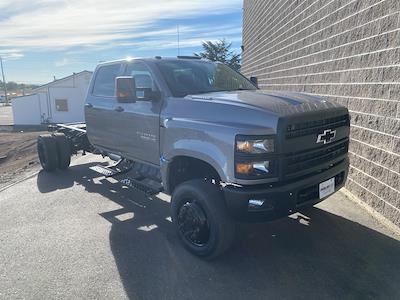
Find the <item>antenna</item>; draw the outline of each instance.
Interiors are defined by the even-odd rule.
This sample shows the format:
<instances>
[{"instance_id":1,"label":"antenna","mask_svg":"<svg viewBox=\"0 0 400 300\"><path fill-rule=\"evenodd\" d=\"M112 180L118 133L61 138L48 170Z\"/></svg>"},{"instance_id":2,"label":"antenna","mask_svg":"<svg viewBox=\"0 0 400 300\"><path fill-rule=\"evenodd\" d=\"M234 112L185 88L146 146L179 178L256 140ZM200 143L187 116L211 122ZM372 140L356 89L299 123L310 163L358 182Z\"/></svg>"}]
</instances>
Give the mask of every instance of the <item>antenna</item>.
<instances>
[{"instance_id":1,"label":"antenna","mask_svg":"<svg viewBox=\"0 0 400 300\"><path fill-rule=\"evenodd\" d=\"M180 56L180 35L179 24L177 24L177 38L178 52L178 56Z\"/></svg>"}]
</instances>

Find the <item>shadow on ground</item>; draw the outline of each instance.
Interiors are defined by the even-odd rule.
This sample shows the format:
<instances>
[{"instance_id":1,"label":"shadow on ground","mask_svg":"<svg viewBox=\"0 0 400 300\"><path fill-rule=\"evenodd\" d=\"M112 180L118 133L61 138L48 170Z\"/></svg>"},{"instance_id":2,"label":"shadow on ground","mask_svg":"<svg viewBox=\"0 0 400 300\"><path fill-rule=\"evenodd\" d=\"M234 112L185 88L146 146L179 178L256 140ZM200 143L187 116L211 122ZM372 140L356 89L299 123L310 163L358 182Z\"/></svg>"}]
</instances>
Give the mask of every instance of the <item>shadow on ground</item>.
<instances>
[{"instance_id":1,"label":"shadow on ground","mask_svg":"<svg viewBox=\"0 0 400 300\"><path fill-rule=\"evenodd\" d=\"M233 250L215 261L207 262L197 258L186 252L181 246L169 220L169 203L156 197L149 198L138 192L123 188L119 183L103 179L94 183L93 179L100 175L88 169L93 163L71 167L68 171L51 174L41 172L38 176L37 186L42 193L68 188L75 184L83 185L87 192L101 194L109 201L117 203L123 208L101 214L112 224L110 235L110 244L127 296L132 299L269 299L273 298L320 299L330 298L351 299L400 299L398 284L400 280L400 242L352 221L317 208L312 209L302 215L260 225L240 225L237 240Z\"/></svg>"}]
</instances>

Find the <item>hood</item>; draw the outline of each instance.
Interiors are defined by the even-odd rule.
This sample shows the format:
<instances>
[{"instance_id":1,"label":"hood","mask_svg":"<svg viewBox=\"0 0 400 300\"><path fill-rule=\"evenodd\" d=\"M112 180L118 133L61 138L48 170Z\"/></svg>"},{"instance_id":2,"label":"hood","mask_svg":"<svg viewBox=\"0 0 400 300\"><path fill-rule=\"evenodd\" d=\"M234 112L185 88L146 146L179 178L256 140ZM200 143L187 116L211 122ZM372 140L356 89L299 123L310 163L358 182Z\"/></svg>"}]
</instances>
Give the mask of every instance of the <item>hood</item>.
<instances>
[{"instance_id":1,"label":"hood","mask_svg":"<svg viewBox=\"0 0 400 300\"><path fill-rule=\"evenodd\" d=\"M326 101L319 97L307 94L292 92L264 91L249 91L244 91L217 92L186 96L194 100L204 100L228 104L237 105L249 106L267 111L278 116L283 116L311 112L333 108L341 106L335 103Z\"/></svg>"}]
</instances>

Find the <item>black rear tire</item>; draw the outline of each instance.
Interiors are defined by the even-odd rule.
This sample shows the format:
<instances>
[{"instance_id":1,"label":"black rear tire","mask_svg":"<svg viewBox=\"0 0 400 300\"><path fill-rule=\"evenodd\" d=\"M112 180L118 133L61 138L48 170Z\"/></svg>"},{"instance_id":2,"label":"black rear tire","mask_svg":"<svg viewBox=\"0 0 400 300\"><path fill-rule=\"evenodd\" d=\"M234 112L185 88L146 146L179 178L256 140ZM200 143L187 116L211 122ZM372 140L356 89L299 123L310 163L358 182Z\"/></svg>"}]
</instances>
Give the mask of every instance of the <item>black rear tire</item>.
<instances>
[{"instance_id":1,"label":"black rear tire","mask_svg":"<svg viewBox=\"0 0 400 300\"><path fill-rule=\"evenodd\" d=\"M62 170L66 169L69 167L71 160L71 153L70 144L65 134L61 133L53 133L53 135L56 141L57 146L58 160L58 168Z\"/></svg>"},{"instance_id":2,"label":"black rear tire","mask_svg":"<svg viewBox=\"0 0 400 300\"><path fill-rule=\"evenodd\" d=\"M38 154L41 165L44 170L50 172L56 170L58 166L58 155L56 139L51 135L49 134L44 134L46 135L41 135L38 137L37 146Z\"/></svg>"},{"instance_id":3,"label":"black rear tire","mask_svg":"<svg viewBox=\"0 0 400 300\"><path fill-rule=\"evenodd\" d=\"M229 249L234 241L235 233L235 224L227 210L222 193L219 187L202 179L195 179L183 183L178 186L173 193L171 202L172 218L177 232L185 247L192 253L198 256L208 259L213 259L220 255Z\"/></svg>"}]
</instances>

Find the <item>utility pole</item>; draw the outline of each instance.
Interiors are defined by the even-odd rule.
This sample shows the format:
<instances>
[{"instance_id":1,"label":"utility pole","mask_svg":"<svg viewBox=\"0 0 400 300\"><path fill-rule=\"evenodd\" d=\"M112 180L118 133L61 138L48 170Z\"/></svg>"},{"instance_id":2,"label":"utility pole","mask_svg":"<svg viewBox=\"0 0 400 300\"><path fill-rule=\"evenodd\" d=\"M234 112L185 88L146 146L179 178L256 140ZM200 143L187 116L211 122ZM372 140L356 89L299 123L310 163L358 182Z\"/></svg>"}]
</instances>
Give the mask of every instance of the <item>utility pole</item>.
<instances>
[{"instance_id":1,"label":"utility pole","mask_svg":"<svg viewBox=\"0 0 400 300\"><path fill-rule=\"evenodd\" d=\"M5 79L4 71L3 66L3 61L1 55L0 58L0 62L2 73L2 75L4 87L6 106L8 106L8 102L7 89L7 85Z\"/></svg>"}]
</instances>

